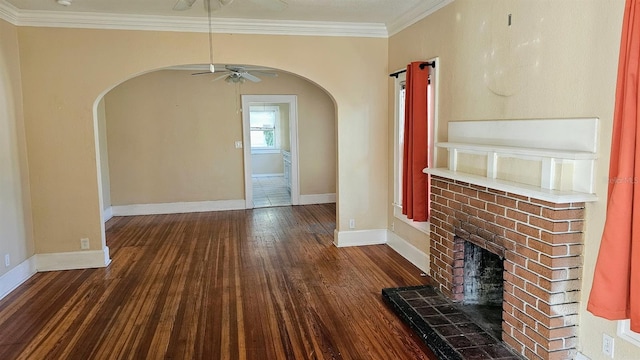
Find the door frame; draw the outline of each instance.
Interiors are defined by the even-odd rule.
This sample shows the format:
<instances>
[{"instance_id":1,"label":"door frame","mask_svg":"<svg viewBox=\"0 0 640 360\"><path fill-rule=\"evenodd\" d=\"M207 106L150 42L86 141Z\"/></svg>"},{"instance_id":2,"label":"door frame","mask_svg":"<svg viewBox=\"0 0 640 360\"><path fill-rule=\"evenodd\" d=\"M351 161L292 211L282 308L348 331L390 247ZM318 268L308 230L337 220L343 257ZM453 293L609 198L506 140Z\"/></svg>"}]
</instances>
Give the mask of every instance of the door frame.
<instances>
[{"instance_id":1,"label":"door frame","mask_svg":"<svg viewBox=\"0 0 640 360\"><path fill-rule=\"evenodd\" d=\"M245 205L246 209L254 209L253 198L252 170L251 151L250 126L249 107L253 105L280 104L289 104L289 128L291 163L291 201L292 205L299 205L300 192L299 187L298 145L298 138L297 99L297 95L241 95L242 109L243 140L245 195Z\"/></svg>"}]
</instances>

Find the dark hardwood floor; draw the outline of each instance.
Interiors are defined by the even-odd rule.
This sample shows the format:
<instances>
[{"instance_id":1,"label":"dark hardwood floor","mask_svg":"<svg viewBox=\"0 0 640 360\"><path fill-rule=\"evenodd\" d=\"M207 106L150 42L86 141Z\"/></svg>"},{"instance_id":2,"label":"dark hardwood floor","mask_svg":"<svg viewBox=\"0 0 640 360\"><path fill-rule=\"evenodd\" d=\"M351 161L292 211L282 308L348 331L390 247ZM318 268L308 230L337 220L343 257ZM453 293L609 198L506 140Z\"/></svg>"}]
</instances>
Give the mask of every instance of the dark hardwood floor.
<instances>
[{"instance_id":1,"label":"dark hardwood floor","mask_svg":"<svg viewBox=\"0 0 640 360\"><path fill-rule=\"evenodd\" d=\"M253 210L112 218L107 224L107 241L113 261L108 268L38 273L0 302L0 359L392 359L434 359L421 341L381 302L381 288L424 284L428 280L420 277L420 271L385 245L338 249L332 244L335 225L335 204L269 208Z\"/></svg>"}]
</instances>

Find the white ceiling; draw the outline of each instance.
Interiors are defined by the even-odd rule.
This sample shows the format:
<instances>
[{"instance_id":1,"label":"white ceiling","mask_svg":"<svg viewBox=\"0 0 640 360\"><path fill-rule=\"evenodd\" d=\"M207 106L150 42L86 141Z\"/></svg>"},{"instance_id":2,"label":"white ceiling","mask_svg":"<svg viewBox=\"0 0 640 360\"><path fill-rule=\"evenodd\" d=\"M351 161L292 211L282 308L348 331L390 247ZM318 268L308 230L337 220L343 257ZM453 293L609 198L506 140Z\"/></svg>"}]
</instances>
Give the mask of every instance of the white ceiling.
<instances>
[{"instance_id":1,"label":"white ceiling","mask_svg":"<svg viewBox=\"0 0 640 360\"><path fill-rule=\"evenodd\" d=\"M284 0L288 5L284 10L277 10L260 4L270 0L235 0L230 4L212 13L214 22L244 21L293 22L307 22L333 24L346 24L350 26L383 26L390 32L396 28L407 26L454 0ZM83 17L98 22L113 21L118 18L127 19L151 17L157 21L164 19L168 22L206 20L207 14L202 0L197 0L191 9L184 11L172 11L176 0L73 0L70 6L59 5L55 0L0 0L0 17L3 11L15 19L17 25L37 25L36 20L41 18L45 26L56 26L49 24L53 18L76 19Z\"/></svg>"}]
</instances>

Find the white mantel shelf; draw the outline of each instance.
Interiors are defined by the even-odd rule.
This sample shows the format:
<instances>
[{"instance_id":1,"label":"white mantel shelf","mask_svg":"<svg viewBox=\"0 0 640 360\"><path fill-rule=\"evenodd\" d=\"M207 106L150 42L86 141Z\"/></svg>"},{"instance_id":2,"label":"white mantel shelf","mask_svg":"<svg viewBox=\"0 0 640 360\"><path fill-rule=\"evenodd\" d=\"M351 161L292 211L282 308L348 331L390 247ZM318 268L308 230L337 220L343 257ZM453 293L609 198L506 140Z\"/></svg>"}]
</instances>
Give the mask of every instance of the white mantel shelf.
<instances>
[{"instance_id":1,"label":"white mantel shelf","mask_svg":"<svg viewBox=\"0 0 640 360\"><path fill-rule=\"evenodd\" d=\"M528 197L544 201L561 204L567 203L586 202L594 202L598 200L595 194L570 191L563 191L547 189L530 185L490 178L464 173L449 170L445 168L428 168L423 170L424 173L464 182L471 184Z\"/></svg>"},{"instance_id":2,"label":"white mantel shelf","mask_svg":"<svg viewBox=\"0 0 640 360\"><path fill-rule=\"evenodd\" d=\"M436 146L448 149L462 150L466 150L474 152L495 153L500 153L514 155L521 155L535 157L541 157L576 160L596 160L598 155L592 152L560 150L553 149L527 148L511 146L484 145L480 144L453 143L449 142L437 143Z\"/></svg>"}]
</instances>

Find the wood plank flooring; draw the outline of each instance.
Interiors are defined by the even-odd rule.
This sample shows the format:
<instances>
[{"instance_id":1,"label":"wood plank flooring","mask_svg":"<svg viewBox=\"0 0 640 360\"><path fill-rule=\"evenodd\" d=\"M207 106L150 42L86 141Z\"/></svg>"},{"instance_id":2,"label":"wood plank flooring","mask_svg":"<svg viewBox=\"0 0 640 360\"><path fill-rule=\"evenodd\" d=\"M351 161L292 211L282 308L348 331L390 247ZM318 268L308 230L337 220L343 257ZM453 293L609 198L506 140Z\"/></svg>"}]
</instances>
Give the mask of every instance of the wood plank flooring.
<instances>
[{"instance_id":1,"label":"wood plank flooring","mask_svg":"<svg viewBox=\"0 0 640 360\"><path fill-rule=\"evenodd\" d=\"M339 249L332 245L335 223L335 204L257 209L253 210L112 218L107 224L107 243L111 250L112 263L108 268L38 273L0 302L0 359L434 359L433 355L381 301L381 288L426 284L419 270L384 245Z\"/></svg>"}]
</instances>

